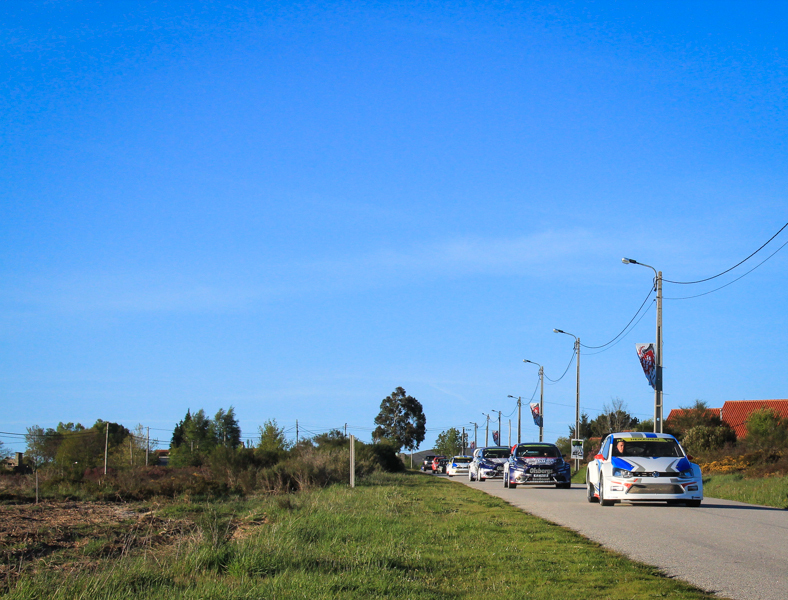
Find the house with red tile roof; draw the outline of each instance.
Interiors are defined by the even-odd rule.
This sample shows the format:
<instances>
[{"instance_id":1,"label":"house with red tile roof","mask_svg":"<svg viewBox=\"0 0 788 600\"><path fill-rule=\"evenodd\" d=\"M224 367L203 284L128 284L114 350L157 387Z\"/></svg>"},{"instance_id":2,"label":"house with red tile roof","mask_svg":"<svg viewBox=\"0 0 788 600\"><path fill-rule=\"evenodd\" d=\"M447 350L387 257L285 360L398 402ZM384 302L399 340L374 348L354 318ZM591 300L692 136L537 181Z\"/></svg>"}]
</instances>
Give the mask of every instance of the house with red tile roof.
<instances>
[{"instance_id":1,"label":"house with red tile roof","mask_svg":"<svg viewBox=\"0 0 788 600\"><path fill-rule=\"evenodd\" d=\"M750 415L757 410L765 408L773 410L780 416L784 418L788 418L788 399L781 400L743 400L725 401L722 408L711 408L707 409L707 413L721 416L721 420L726 423L733 429L738 439L746 436L746 422ZM684 413L688 409L672 409L669 414L666 423Z\"/></svg>"},{"instance_id":2,"label":"house with red tile roof","mask_svg":"<svg viewBox=\"0 0 788 600\"><path fill-rule=\"evenodd\" d=\"M746 422L748 417L757 410L765 408L771 409L783 418L788 418L788 399L782 400L747 400L727 401L723 404L722 413L722 420L728 424L735 432L738 438L742 438L746 436Z\"/></svg>"}]
</instances>

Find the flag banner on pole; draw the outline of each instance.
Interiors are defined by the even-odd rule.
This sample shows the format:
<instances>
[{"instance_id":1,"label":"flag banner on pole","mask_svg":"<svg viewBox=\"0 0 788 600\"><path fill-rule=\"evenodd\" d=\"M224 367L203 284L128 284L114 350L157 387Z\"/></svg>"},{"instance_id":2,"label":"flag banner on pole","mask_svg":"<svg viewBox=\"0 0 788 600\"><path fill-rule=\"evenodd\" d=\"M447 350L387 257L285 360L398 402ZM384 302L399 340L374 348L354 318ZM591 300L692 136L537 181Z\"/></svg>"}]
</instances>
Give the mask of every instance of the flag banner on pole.
<instances>
[{"instance_id":1,"label":"flag banner on pole","mask_svg":"<svg viewBox=\"0 0 788 600\"><path fill-rule=\"evenodd\" d=\"M543 427L543 418L540 412L540 408L538 403L530 403L530 407L534 423L538 427Z\"/></svg>"},{"instance_id":2,"label":"flag banner on pole","mask_svg":"<svg viewBox=\"0 0 788 600\"><path fill-rule=\"evenodd\" d=\"M637 353L645 375L648 380L651 387L656 389L656 361L654 343L650 343L648 344L636 344Z\"/></svg>"},{"instance_id":3,"label":"flag banner on pole","mask_svg":"<svg viewBox=\"0 0 788 600\"><path fill-rule=\"evenodd\" d=\"M493 440L495 445L500 445L499 442L499 432L497 431L493 431L492 434Z\"/></svg>"}]
</instances>

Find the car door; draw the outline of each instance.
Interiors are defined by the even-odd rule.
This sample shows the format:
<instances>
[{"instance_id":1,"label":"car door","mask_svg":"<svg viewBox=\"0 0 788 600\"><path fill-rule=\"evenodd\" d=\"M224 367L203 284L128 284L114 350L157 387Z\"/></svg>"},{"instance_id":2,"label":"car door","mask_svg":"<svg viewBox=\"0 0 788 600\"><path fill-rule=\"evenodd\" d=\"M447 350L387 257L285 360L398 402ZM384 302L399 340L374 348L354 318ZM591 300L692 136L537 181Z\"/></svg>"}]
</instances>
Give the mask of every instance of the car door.
<instances>
[{"instance_id":1,"label":"car door","mask_svg":"<svg viewBox=\"0 0 788 600\"><path fill-rule=\"evenodd\" d=\"M592 462L588 466L587 480L595 486L599 485L598 484L603 461L609 461L612 442L612 436L608 436L605 440L599 454L597 454Z\"/></svg>"}]
</instances>

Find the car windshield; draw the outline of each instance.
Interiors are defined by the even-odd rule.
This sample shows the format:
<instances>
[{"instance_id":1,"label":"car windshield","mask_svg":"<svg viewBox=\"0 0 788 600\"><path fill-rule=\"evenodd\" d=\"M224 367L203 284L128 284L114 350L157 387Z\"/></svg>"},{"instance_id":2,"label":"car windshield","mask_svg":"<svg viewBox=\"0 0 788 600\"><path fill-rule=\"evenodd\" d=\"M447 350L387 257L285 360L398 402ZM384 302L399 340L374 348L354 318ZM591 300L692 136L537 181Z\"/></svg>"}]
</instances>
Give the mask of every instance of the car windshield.
<instances>
[{"instance_id":1,"label":"car windshield","mask_svg":"<svg viewBox=\"0 0 788 600\"><path fill-rule=\"evenodd\" d=\"M549 458L556 458L561 457L557 447L553 446L519 446L516 451L516 457L534 458L538 457Z\"/></svg>"},{"instance_id":2,"label":"car windshield","mask_svg":"<svg viewBox=\"0 0 788 600\"><path fill-rule=\"evenodd\" d=\"M472 459L469 457L461 456L457 456L459 457L454 457L453 462L458 463L470 463Z\"/></svg>"},{"instance_id":3,"label":"car windshield","mask_svg":"<svg viewBox=\"0 0 788 600\"><path fill-rule=\"evenodd\" d=\"M511 451L507 448L492 448L483 450L483 458L509 458Z\"/></svg>"},{"instance_id":4,"label":"car windshield","mask_svg":"<svg viewBox=\"0 0 788 600\"><path fill-rule=\"evenodd\" d=\"M676 440L671 438L616 438L613 445L613 456L636 457L682 457L684 456ZM620 447L620 442L624 442L623 447Z\"/></svg>"}]
</instances>

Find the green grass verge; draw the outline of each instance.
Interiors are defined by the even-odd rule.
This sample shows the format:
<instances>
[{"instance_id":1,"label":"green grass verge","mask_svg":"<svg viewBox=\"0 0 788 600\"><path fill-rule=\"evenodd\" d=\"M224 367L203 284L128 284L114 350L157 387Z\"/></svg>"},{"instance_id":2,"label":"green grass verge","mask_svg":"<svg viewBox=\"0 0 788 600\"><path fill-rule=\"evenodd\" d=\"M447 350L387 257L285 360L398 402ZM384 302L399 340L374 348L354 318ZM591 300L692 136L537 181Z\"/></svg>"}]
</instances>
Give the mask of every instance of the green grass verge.
<instances>
[{"instance_id":1,"label":"green grass verge","mask_svg":"<svg viewBox=\"0 0 788 600\"><path fill-rule=\"evenodd\" d=\"M753 504L788 509L788 477L771 477L747 479L740 474L726 474L722 475L712 475L703 478L704 488L704 496L738 501Z\"/></svg>"},{"instance_id":2,"label":"green grass verge","mask_svg":"<svg viewBox=\"0 0 788 600\"><path fill-rule=\"evenodd\" d=\"M715 598L682 582L663 576L654 568L629 561L568 530L533 517L484 492L440 478L410 473L370 477L353 490L340 486L284 497L269 497L240 503L172 506L167 512L183 517L194 515L204 535L167 549L99 561L95 568L24 575L6 596L9 600L62 599L249 599L332 598L450 599L493 597L497 600L530 598L545 599ZM224 535L226 519L240 511L257 524L244 539L232 540Z\"/></svg>"}]
</instances>

